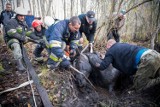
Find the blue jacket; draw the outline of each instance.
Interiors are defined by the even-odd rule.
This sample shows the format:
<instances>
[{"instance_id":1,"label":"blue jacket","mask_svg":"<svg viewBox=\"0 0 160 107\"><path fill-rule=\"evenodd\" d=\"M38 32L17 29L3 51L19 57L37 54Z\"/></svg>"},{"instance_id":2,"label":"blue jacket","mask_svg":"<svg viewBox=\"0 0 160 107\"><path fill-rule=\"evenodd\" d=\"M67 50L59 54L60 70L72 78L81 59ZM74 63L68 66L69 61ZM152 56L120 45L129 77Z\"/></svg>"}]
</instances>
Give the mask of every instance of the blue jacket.
<instances>
[{"instance_id":1,"label":"blue jacket","mask_svg":"<svg viewBox=\"0 0 160 107\"><path fill-rule=\"evenodd\" d=\"M81 24L80 31L79 29L81 36L83 32L86 36L88 41L91 43L94 41L94 35L96 31L97 23L97 21L94 21L92 25L89 24L86 19L86 14L82 14L78 16L81 22Z\"/></svg>"},{"instance_id":2,"label":"blue jacket","mask_svg":"<svg viewBox=\"0 0 160 107\"><path fill-rule=\"evenodd\" d=\"M132 75L136 73L137 69L137 67L136 60L140 61L140 57L137 58L139 59L136 59L138 52L142 50L146 49L146 48L138 46L128 44L124 43L117 43L113 45L106 53L105 57L101 63L99 69L104 70L102 69L106 69L112 62L113 67L114 67L119 70L123 72L128 75Z\"/></svg>"},{"instance_id":3,"label":"blue jacket","mask_svg":"<svg viewBox=\"0 0 160 107\"><path fill-rule=\"evenodd\" d=\"M65 20L60 21L54 25L54 24L52 25L47 29L45 34L46 36L47 41L50 43L50 41L55 40L61 42L66 42L67 45L70 45L71 50L72 49L76 48L76 44L74 43L70 43L74 40L79 40L80 36L79 34L78 36L78 32L74 33L70 32L69 30L68 23L69 25L69 20L65 19ZM54 47L51 49L52 53L54 53L58 58L59 56L59 58L63 56L64 52L63 51L60 47Z\"/></svg>"}]
</instances>

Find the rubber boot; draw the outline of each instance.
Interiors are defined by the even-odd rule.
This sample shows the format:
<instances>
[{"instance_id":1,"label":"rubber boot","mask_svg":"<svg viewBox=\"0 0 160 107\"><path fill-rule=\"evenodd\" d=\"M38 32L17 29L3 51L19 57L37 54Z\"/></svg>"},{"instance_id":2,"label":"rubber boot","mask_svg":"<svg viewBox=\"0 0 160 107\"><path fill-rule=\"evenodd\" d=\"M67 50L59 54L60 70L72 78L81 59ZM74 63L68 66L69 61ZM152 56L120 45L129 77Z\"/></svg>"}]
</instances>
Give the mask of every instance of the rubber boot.
<instances>
[{"instance_id":1,"label":"rubber boot","mask_svg":"<svg viewBox=\"0 0 160 107\"><path fill-rule=\"evenodd\" d=\"M21 73L25 72L26 69L25 68L22 63L22 60L20 59L16 61L17 63L17 67L18 71L22 72Z\"/></svg>"},{"instance_id":2,"label":"rubber boot","mask_svg":"<svg viewBox=\"0 0 160 107\"><path fill-rule=\"evenodd\" d=\"M44 48L39 44L38 44L35 49L34 51L35 59L37 62L42 63L43 63L43 57L41 56L41 52L42 52Z\"/></svg>"}]
</instances>

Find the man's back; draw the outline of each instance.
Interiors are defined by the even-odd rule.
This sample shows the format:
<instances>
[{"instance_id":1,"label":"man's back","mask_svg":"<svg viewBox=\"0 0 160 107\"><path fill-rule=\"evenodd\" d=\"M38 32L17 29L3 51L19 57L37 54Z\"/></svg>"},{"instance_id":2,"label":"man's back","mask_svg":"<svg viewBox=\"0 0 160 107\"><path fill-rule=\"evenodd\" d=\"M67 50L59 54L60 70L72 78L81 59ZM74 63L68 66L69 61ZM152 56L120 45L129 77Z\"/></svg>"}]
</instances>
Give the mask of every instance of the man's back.
<instances>
[{"instance_id":1,"label":"man's back","mask_svg":"<svg viewBox=\"0 0 160 107\"><path fill-rule=\"evenodd\" d=\"M68 27L69 20L63 20L54 25L51 25L46 31L46 37L48 41L53 40L57 40L62 41L60 40L64 37L63 36L65 33Z\"/></svg>"},{"instance_id":2,"label":"man's back","mask_svg":"<svg viewBox=\"0 0 160 107\"><path fill-rule=\"evenodd\" d=\"M82 14L78 16L81 22L80 32L82 33L83 32L87 34L94 33L95 33L96 27L96 22L94 22L91 24L88 23L86 19L86 14Z\"/></svg>"},{"instance_id":3,"label":"man's back","mask_svg":"<svg viewBox=\"0 0 160 107\"><path fill-rule=\"evenodd\" d=\"M143 47L136 46L124 43L116 43L107 51L104 61L105 59L105 63L103 60L103 67L110 64L111 62L113 66L119 70L129 75L130 75L134 74L137 68L136 69L135 59L136 61L136 56L139 50L143 49Z\"/></svg>"}]
</instances>

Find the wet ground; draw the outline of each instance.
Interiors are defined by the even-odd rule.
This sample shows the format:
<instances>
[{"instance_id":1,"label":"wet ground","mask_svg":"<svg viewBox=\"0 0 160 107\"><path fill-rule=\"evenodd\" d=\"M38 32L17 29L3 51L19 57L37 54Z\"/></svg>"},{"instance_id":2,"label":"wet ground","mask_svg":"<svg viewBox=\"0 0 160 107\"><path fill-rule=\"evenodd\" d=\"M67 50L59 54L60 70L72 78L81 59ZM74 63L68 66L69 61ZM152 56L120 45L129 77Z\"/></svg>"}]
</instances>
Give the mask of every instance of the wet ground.
<instances>
[{"instance_id":1,"label":"wet ground","mask_svg":"<svg viewBox=\"0 0 160 107\"><path fill-rule=\"evenodd\" d=\"M42 73L42 76L39 77L40 81L42 85L47 91L50 100L55 107L160 107L160 86L157 86L151 89L147 92L141 93L137 93L129 90L129 88L125 89L116 90L116 94L114 95L108 93L108 90L95 85L94 88L88 84L88 88L82 89L78 88L75 82L74 73L74 71L70 70L65 70L57 69L53 71L48 70L44 62L43 64L39 64L34 61L33 62L32 51L28 51L28 53L31 59L31 61L37 73L37 74ZM23 73L24 74L19 73L16 69L16 66L13 60L11 52L7 50L7 47L3 44L5 43L1 43L0 46L0 62L2 63L3 67L5 70L0 72L0 92L4 90L18 86L23 83L27 81L28 81L28 77L27 72ZM32 94L30 85L27 85L27 86L20 88L16 90L1 94L0 97L0 107L34 107L33 97ZM35 87L33 84L33 88L35 93L36 102L38 107L43 107L40 97L37 92ZM31 45L31 46L29 45L30 48L34 46Z\"/></svg>"}]
</instances>

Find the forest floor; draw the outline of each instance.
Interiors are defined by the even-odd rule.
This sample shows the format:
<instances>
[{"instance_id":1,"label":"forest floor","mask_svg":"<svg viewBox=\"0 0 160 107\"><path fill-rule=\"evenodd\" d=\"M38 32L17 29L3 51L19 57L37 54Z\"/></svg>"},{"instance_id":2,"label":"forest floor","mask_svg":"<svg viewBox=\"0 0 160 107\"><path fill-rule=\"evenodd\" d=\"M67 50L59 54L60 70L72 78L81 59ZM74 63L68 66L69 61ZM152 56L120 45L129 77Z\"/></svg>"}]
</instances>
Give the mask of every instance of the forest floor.
<instances>
[{"instance_id":1,"label":"forest floor","mask_svg":"<svg viewBox=\"0 0 160 107\"><path fill-rule=\"evenodd\" d=\"M133 92L129 90L129 88L121 90L117 90L116 95L113 95L109 94L107 89L99 87L100 86L95 86L95 88L91 87L82 92L77 86L75 82L74 73L74 71L70 70L63 70L57 69L53 71L50 71L46 66L46 62L47 56L45 52L42 54L44 54L45 62L40 64L34 61L33 53L34 45L30 43L25 46L26 48L32 64L37 74L42 73L42 74L39 78L42 85L47 91L50 100L55 107L160 107L160 95L159 86L154 87L154 88L149 90L149 92L139 93ZM0 63L1 63L4 70L0 70L0 92L7 89L11 88L16 87L25 82L28 81L28 77L27 72L21 73L20 73L16 70L16 66L13 60L12 54L6 46L4 42L2 40L0 43ZM23 87L16 90L1 94L0 95L0 107L34 107L33 99L31 89L29 85L24 87ZM33 87L35 94L36 102L38 107L43 107L40 97L33 83ZM144 44L144 41L143 43L139 43L140 45ZM137 43L132 42L136 45ZM147 42L145 45L148 44Z\"/></svg>"}]
</instances>

